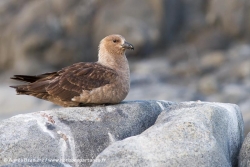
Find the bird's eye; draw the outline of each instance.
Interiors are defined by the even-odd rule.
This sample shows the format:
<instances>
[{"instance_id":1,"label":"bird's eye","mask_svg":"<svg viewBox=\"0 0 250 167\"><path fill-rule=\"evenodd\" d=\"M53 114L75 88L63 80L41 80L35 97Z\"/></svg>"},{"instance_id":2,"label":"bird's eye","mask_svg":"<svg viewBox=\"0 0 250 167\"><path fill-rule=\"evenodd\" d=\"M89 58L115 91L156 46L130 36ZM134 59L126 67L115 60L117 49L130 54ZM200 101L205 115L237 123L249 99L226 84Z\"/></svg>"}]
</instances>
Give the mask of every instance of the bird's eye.
<instances>
[{"instance_id":1,"label":"bird's eye","mask_svg":"<svg viewBox=\"0 0 250 167\"><path fill-rule=\"evenodd\" d=\"M115 43L118 41L115 39L112 41Z\"/></svg>"}]
</instances>

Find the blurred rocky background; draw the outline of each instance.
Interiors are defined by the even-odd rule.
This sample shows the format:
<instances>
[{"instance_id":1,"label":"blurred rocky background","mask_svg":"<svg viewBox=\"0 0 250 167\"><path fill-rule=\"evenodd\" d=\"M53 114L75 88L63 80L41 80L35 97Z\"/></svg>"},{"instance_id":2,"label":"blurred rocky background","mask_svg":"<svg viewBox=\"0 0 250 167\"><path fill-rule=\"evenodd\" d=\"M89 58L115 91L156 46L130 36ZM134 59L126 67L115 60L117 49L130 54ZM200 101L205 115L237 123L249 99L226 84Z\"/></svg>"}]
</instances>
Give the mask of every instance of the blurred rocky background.
<instances>
[{"instance_id":1,"label":"blurred rocky background","mask_svg":"<svg viewBox=\"0 0 250 167\"><path fill-rule=\"evenodd\" d=\"M234 103L240 106L246 126L245 132L250 131L250 28L250 1L238 0L130 0L123 1L113 0L103 1L99 0L0 0L0 7L0 120L20 113L51 109L57 107L48 102L26 96L16 96L14 91L8 85L20 84L9 79L13 74L36 74L53 71L80 61L96 61L99 41L107 35L117 33L122 35L135 46L135 51L128 51L127 55L130 63L131 73L131 90L126 100L144 100L148 99L176 101L187 101L196 100Z\"/></svg>"}]
</instances>

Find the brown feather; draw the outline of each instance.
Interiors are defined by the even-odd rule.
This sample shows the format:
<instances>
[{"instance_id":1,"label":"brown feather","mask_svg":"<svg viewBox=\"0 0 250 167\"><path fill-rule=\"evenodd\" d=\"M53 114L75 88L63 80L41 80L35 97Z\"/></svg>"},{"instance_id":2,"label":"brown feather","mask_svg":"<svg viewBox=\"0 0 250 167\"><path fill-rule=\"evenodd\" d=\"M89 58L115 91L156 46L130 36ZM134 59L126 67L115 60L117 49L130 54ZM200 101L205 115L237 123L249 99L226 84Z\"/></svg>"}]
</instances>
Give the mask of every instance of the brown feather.
<instances>
[{"instance_id":1,"label":"brown feather","mask_svg":"<svg viewBox=\"0 0 250 167\"><path fill-rule=\"evenodd\" d=\"M69 101L75 96L79 96L82 92L84 90L91 90L95 88L103 86L107 84L113 79L117 76L116 72L113 70L107 67L105 67L97 63L86 63L80 62L82 63L77 63L65 68L58 72L58 76L54 82L49 84L46 88L46 90L51 96L61 98L59 99L65 100L69 100Z\"/></svg>"},{"instance_id":2,"label":"brown feather","mask_svg":"<svg viewBox=\"0 0 250 167\"><path fill-rule=\"evenodd\" d=\"M12 79L21 81L26 82L32 83L37 81L37 80L45 78L49 76L53 76L53 75L57 73L55 72L50 72L52 73L47 73L35 76L21 75L13 75L15 76L10 79Z\"/></svg>"},{"instance_id":3,"label":"brown feather","mask_svg":"<svg viewBox=\"0 0 250 167\"><path fill-rule=\"evenodd\" d=\"M40 98L49 97L49 96L60 99L63 101L71 101L72 98L81 94L83 90L91 90L95 88L103 86L110 83L117 75L115 71L107 67L105 67L97 63L85 63L77 63L67 67L57 72L43 74L35 76L31 76L17 75L15 77L16 80L20 80L28 82L32 82L26 85L14 86L11 87L15 88L18 94L25 94L34 96Z\"/></svg>"}]
</instances>

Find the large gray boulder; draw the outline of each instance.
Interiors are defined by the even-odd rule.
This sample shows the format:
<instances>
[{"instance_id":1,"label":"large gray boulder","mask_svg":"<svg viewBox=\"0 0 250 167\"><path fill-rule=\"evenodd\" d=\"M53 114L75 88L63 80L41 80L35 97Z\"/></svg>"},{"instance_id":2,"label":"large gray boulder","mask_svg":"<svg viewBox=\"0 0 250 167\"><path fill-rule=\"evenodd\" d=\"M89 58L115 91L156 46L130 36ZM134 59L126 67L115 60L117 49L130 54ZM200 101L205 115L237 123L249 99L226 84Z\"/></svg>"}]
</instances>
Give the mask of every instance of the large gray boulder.
<instances>
[{"instance_id":1,"label":"large gray boulder","mask_svg":"<svg viewBox=\"0 0 250 167\"><path fill-rule=\"evenodd\" d=\"M73 166L106 166L190 166L195 167L226 166L237 166L237 158L243 139L243 120L238 106L231 104L200 102L195 102L175 103L163 101L130 101L115 105L90 107L74 108L64 108L19 115L13 117L5 120L0 123L0 166L62 166L66 167Z\"/></svg>"},{"instance_id":2,"label":"large gray boulder","mask_svg":"<svg viewBox=\"0 0 250 167\"><path fill-rule=\"evenodd\" d=\"M64 108L19 115L13 117L5 120L0 123L0 166L4 165L11 166L36 166L89 166L99 153L103 151L109 145L117 140L121 140L131 136L138 135L154 124L157 117L161 112L163 110L171 104L170 102L154 101L133 101L131 102L125 102L116 105L89 107L77 108Z\"/></svg>"},{"instance_id":3,"label":"large gray boulder","mask_svg":"<svg viewBox=\"0 0 250 167\"><path fill-rule=\"evenodd\" d=\"M141 166L159 166L161 167L166 166L173 167L177 166L200 167L205 167L218 166L222 167L237 166L237 158L243 139L243 120L238 106L231 104L214 103L192 102L187 102L185 103L173 104L160 114L155 124L151 127L139 135L127 138L121 141L118 141L114 143L97 156L96 161L91 165L94 167L104 167L131 166L136 167Z\"/></svg>"}]
</instances>

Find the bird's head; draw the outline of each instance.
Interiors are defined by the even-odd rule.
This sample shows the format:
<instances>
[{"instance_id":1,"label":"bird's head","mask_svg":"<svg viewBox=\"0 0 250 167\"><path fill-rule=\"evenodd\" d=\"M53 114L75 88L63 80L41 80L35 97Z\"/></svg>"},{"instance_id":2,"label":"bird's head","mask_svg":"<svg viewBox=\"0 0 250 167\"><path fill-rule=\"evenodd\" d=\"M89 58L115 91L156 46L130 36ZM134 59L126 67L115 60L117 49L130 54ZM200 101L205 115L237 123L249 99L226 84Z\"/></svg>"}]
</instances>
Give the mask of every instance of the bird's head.
<instances>
[{"instance_id":1,"label":"bird's head","mask_svg":"<svg viewBox=\"0 0 250 167\"><path fill-rule=\"evenodd\" d=\"M134 50L134 49L133 45L127 42L124 37L120 36L122 35L112 34L114 35L110 35L101 40L99 47L99 52L103 52L107 53L111 55L124 55L126 49L129 49Z\"/></svg>"}]
</instances>

